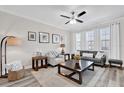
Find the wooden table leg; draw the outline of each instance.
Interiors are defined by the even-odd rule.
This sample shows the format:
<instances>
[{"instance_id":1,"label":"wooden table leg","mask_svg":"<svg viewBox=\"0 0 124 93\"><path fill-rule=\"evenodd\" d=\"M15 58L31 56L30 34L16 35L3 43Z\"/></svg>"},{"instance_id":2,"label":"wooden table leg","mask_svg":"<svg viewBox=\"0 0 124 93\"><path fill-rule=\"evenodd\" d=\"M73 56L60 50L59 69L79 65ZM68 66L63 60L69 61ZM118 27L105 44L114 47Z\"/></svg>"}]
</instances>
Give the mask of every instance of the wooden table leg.
<instances>
[{"instance_id":1,"label":"wooden table leg","mask_svg":"<svg viewBox=\"0 0 124 93\"><path fill-rule=\"evenodd\" d=\"M35 70L38 71L38 60L36 60L36 66Z\"/></svg>"},{"instance_id":2,"label":"wooden table leg","mask_svg":"<svg viewBox=\"0 0 124 93\"><path fill-rule=\"evenodd\" d=\"M122 64L120 64L120 69L122 69Z\"/></svg>"},{"instance_id":3,"label":"wooden table leg","mask_svg":"<svg viewBox=\"0 0 124 93\"><path fill-rule=\"evenodd\" d=\"M109 63L109 67L111 67L111 63Z\"/></svg>"},{"instance_id":4,"label":"wooden table leg","mask_svg":"<svg viewBox=\"0 0 124 93\"><path fill-rule=\"evenodd\" d=\"M61 74L60 67L60 65L58 65L58 73Z\"/></svg>"},{"instance_id":5,"label":"wooden table leg","mask_svg":"<svg viewBox=\"0 0 124 93\"><path fill-rule=\"evenodd\" d=\"M43 68L43 60L41 60L41 68Z\"/></svg>"},{"instance_id":6,"label":"wooden table leg","mask_svg":"<svg viewBox=\"0 0 124 93\"><path fill-rule=\"evenodd\" d=\"M92 66L94 72L94 63Z\"/></svg>"},{"instance_id":7,"label":"wooden table leg","mask_svg":"<svg viewBox=\"0 0 124 93\"><path fill-rule=\"evenodd\" d=\"M34 69L34 59L32 59L32 69Z\"/></svg>"},{"instance_id":8,"label":"wooden table leg","mask_svg":"<svg viewBox=\"0 0 124 93\"><path fill-rule=\"evenodd\" d=\"M79 84L82 84L82 74L83 73L79 72Z\"/></svg>"},{"instance_id":9,"label":"wooden table leg","mask_svg":"<svg viewBox=\"0 0 124 93\"><path fill-rule=\"evenodd\" d=\"M45 66L47 69L48 66L47 59L45 59Z\"/></svg>"},{"instance_id":10,"label":"wooden table leg","mask_svg":"<svg viewBox=\"0 0 124 93\"><path fill-rule=\"evenodd\" d=\"M64 60L66 61L70 60L70 54L64 54ZM67 58L67 59L66 60L66 58Z\"/></svg>"}]
</instances>

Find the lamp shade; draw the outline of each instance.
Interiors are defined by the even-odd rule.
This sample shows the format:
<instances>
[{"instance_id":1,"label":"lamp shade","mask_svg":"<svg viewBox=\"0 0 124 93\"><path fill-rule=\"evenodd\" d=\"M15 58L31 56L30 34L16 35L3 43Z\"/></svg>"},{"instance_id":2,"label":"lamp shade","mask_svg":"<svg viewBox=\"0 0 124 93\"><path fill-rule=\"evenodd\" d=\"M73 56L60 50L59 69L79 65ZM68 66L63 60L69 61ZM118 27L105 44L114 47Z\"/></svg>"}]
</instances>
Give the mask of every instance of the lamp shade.
<instances>
[{"instance_id":1,"label":"lamp shade","mask_svg":"<svg viewBox=\"0 0 124 93\"><path fill-rule=\"evenodd\" d=\"M7 45L12 46L20 45L20 43L21 43L19 39L15 37L11 37L7 39Z\"/></svg>"},{"instance_id":2,"label":"lamp shade","mask_svg":"<svg viewBox=\"0 0 124 93\"><path fill-rule=\"evenodd\" d=\"M65 47L65 44L60 44L60 47Z\"/></svg>"}]
</instances>

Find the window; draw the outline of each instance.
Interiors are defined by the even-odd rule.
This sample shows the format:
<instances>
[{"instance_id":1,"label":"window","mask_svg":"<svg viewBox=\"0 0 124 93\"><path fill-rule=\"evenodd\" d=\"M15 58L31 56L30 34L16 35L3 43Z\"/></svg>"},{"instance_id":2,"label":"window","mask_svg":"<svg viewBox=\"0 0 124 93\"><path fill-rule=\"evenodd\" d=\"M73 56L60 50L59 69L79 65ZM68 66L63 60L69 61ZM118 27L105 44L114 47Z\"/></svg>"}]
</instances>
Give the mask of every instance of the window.
<instances>
[{"instance_id":1,"label":"window","mask_svg":"<svg viewBox=\"0 0 124 93\"><path fill-rule=\"evenodd\" d=\"M111 28L108 27L100 29L100 40L101 46L101 50L110 50L110 29Z\"/></svg>"},{"instance_id":2,"label":"window","mask_svg":"<svg viewBox=\"0 0 124 93\"><path fill-rule=\"evenodd\" d=\"M81 39L80 35L81 37L80 33L76 33L76 50L80 50L80 45L81 47L80 41L80 37Z\"/></svg>"},{"instance_id":3,"label":"window","mask_svg":"<svg viewBox=\"0 0 124 93\"><path fill-rule=\"evenodd\" d=\"M94 49L95 39L95 32L93 31L88 31L90 32L86 32L86 45L88 46L86 46L88 50L93 50Z\"/></svg>"}]
</instances>

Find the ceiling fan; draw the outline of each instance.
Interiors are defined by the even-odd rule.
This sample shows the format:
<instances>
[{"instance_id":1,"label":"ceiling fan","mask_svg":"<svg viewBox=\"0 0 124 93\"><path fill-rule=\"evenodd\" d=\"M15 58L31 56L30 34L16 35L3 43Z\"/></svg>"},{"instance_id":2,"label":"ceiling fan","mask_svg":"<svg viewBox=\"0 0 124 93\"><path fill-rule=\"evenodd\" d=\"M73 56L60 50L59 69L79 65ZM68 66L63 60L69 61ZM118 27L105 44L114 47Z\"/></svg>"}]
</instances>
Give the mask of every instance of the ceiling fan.
<instances>
[{"instance_id":1,"label":"ceiling fan","mask_svg":"<svg viewBox=\"0 0 124 93\"><path fill-rule=\"evenodd\" d=\"M60 15L60 16L68 19L70 20L65 23L66 24L70 23L71 24L75 24L76 22L83 23L83 21L79 19L78 18L87 13L85 12L87 11L84 11L80 13L76 16L74 11L71 12L72 16L73 17L69 17L64 15Z\"/></svg>"}]
</instances>

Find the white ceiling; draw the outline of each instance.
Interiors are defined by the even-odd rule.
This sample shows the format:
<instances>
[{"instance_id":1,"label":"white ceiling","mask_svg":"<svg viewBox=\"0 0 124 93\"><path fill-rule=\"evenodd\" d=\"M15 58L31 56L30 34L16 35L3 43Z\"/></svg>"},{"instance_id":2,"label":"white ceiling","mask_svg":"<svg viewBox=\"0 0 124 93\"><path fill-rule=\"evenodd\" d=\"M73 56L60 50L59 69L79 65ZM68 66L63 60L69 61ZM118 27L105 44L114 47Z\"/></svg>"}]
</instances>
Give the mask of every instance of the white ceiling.
<instances>
[{"instance_id":1,"label":"white ceiling","mask_svg":"<svg viewBox=\"0 0 124 93\"><path fill-rule=\"evenodd\" d=\"M53 5L39 5L41 6L35 5L30 5L25 6L23 5L19 6L19 5L14 6L10 5L12 6L0 6L0 10L3 11L13 14L17 16L20 16L37 21L54 26L68 31L79 31L87 26L92 25L94 24L102 21L124 16L124 6L105 6L85 5ZM87 12L86 14L79 18L81 19L85 22L84 23L70 24L65 25L64 23L68 21L68 19L60 17L61 14L69 16L71 16L70 12L72 11L76 11L76 15L77 14L85 10Z\"/></svg>"}]
</instances>

